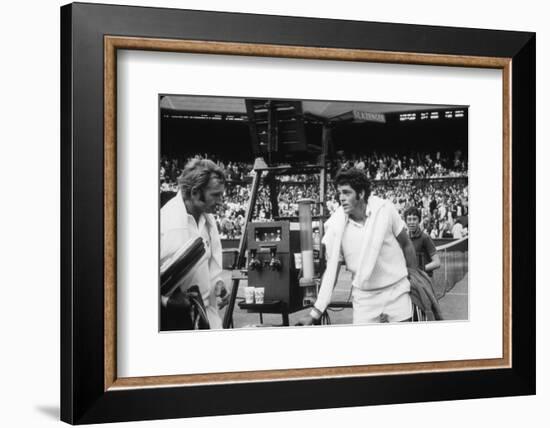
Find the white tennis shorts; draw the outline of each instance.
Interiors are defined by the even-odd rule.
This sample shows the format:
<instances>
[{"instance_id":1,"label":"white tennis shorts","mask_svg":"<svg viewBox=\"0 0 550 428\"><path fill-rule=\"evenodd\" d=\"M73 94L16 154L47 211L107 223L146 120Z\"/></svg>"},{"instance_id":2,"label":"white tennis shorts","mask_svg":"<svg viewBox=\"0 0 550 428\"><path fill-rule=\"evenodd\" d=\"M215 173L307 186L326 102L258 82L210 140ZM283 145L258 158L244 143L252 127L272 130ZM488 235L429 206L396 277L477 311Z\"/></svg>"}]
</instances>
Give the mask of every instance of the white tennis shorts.
<instances>
[{"instance_id":1,"label":"white tennis shorts","mask_svg":"<svg viewBox=\"0 0 550 428\"><path fill-rule=\"evenodd\" d=\"M412 317L412 304L410 296L410 284L408 279L406 277L393 284L382 289L367 291L356 287L352 287L353 310L353 324L361 324L387 322L399 322L408 319Z\"/></svg>"}]
</instances>

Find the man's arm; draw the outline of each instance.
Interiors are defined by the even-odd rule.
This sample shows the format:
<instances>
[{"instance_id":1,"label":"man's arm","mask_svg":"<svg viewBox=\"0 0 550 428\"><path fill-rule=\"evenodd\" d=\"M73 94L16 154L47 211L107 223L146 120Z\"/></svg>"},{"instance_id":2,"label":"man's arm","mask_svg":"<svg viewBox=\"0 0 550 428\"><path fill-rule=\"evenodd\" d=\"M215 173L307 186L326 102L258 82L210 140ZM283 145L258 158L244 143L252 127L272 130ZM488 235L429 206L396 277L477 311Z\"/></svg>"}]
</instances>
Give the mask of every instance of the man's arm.
<instances>
[{"instance_id":1,"label":"man's arm","mask_svg":"<svg viewBox=\"0 0 550 428\"><path fill-rule=\"evenodd\" d=\"M430 272L434 270L439 268L441 264L439 256L438 256L436 248L432 240L429 236L426 236L425 241L425 246L426 250L430 256L431 260L424 268L426 272Z\"/></svg>"},{"instance_id":2,"label":"man's arm","mask_svg":"<svg viewBox=\"0 0 550 428\"><path fill-rule=\"evenodd\" d=\"M312 306L311 311L301 317L298 321L296 325L311 325L319 321L327 307L330 302L333 290L337 282L342 262L338 261L334 284L330 288L326 288L320 287L318 296L314 306ZM324 310L321 310L316 306L320 306ZM323 284L327 287L331 284Z\"/></svg>"},{"instance_id":3,"label":"man's arm","mask_svg":"<svg viewBox=\"0 0 550 428\"><path fill-rule=\"evenodd\" d=\"M406 262L407 268L417 268L418 264L415 249L406 229L403 228L400 233L396 237L396 238L400 245L404 255Z\"/></svg>"},{"instance_id":4,"label":"man's arm","mask_svg":"<svg viewBox=\"0 0 550 428\"><path fill-rule=\"evenodd\" d=\"M424 268L426 272L430 272L439 268L441 264L440 261L440 259L437 253L436 253L431 256L431 262L427 264L426 264Z\"/></svg>"}]
</instances>

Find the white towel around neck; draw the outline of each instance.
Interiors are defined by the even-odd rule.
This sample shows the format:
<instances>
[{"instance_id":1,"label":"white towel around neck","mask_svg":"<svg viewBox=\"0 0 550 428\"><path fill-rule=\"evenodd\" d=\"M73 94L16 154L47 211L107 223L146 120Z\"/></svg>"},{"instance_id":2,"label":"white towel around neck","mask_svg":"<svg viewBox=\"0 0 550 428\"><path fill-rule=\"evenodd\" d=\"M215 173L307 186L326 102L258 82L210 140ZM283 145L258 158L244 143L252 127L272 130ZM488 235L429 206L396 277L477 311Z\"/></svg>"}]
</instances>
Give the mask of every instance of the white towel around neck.
<instances>
[{"instance_id":1,"label":"white towel around neck","mask_svg":"<svg viewBox=\"0 0 550 428\"><path fill-rule=\"evenodd\" d=\"M353 286L361 288L361 284L366 284L372 273L382 246L386 229L386 224L380 224L385 219L380 214L382 208L391 202L375 196L370 196L368 202L366 211L367 215L366 225L361 232L364 236L360 250L360 264L352 282ZM349 216L345 214L343 208L339 207L329 219L326 224L326 231L322 241L326 245L328 258L325 272L322 279L318 298L315 305L317 309L323 312L330 301L333 289L336 282L336 277L341 250L342 239Z\"/></svg>"}]
</instances>

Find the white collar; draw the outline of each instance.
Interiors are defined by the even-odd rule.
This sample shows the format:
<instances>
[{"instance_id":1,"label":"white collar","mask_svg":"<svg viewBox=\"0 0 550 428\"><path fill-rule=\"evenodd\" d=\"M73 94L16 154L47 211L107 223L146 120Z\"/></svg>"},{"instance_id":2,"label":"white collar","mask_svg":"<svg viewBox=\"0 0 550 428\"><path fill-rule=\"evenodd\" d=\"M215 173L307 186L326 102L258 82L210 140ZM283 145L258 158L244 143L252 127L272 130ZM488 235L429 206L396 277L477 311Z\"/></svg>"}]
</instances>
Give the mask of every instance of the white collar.
<instances>
[{"instance_id":1,"label":"white collar","mask_svg":"<svg viewBox=\"0 0 550 428\"><path fill-rule=\"evenodd\" d=\"M213 223L213 218L209 218L208 214L202 212L199 218L198 225L197 223L192 215L188 213L186 208L182 192L179 190L176 196L179 209L184 213L183 218L186 225L191 217L197 226L198 230L201 230L201 227L206 223L210 228L214 224L215 227L215 222Z\"/></svg>"}]
</instances>

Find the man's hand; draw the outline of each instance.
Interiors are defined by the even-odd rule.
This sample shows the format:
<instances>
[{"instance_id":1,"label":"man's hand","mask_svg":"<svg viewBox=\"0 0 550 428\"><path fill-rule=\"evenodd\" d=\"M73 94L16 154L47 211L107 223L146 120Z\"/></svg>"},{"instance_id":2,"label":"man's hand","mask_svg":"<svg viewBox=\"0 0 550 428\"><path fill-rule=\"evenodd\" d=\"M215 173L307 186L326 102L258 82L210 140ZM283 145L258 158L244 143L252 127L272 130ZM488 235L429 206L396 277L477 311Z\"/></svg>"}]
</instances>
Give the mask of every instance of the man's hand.
<instances>
[{"instance_id":1,"label":"man's hand","mask_svg":"<svg viewBox=\"0 0 550 428\"><path fill-rule=\"evenodd\" d=\"M230 298L230 294L229 294L223 281L218 281L215 288L216 294L220 299L218 303L218 309L221 309L228 305Z\"/></svg>"},{"instance_id":2,"label":"man's hand","mask_svg":"<svg viewBox=\"0 0 550 428\"><path fill-rule=\"evenodd\" d=\"M308 313L300 318L296 324L296 326L309 326L314 324L316 320Z\"/></svg>"}]
</instances>

